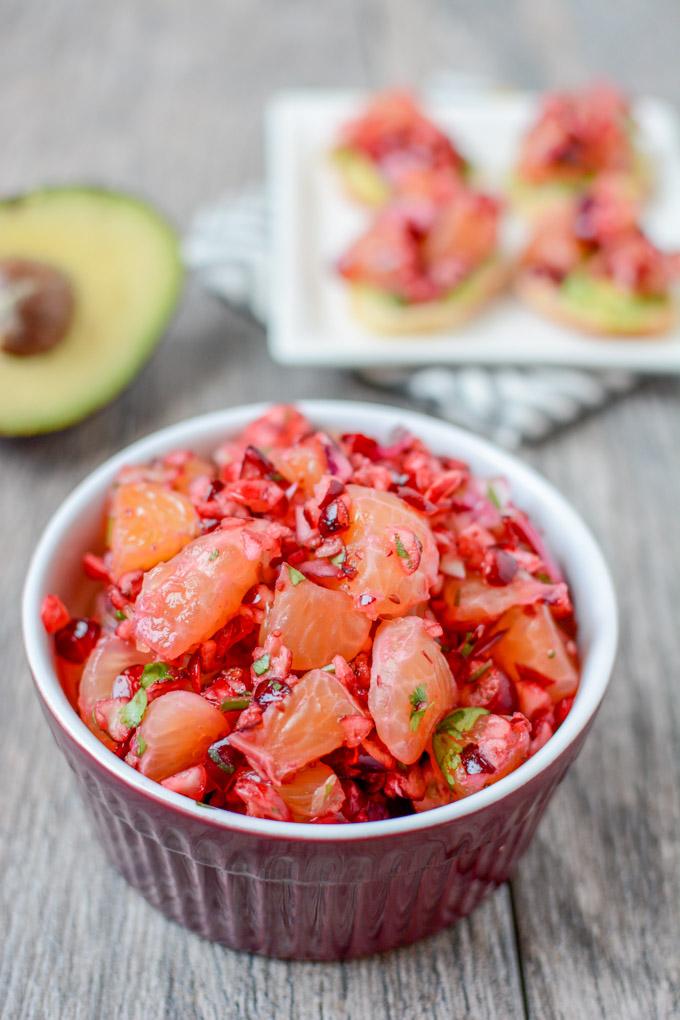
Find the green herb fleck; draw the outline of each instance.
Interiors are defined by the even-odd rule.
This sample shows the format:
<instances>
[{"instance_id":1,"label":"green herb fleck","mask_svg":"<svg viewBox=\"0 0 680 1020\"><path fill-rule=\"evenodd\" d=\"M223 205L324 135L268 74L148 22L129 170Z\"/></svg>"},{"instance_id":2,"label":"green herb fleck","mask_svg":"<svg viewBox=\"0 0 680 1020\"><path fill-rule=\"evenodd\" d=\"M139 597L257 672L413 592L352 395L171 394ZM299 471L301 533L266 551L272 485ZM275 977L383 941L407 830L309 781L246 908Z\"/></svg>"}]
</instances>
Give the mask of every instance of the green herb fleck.
<instances>
[{"instance_id":1,"label":"green herb fleck","mask_svg":"<svg viewBox=\"0 0 680 1020\"><path fill-rule=\"evenodd\" d=\"M148 701L146 691L142 686L129 702L120 710L120 721L126 726L131 729L139 725L146 710Z\"/></svg>"},{"instance_id":2,"label":"green herb fleck","mask_svg":"<svg viewBox=\"0 0 680 1020\"><path fill-rule=\"evenodd\" d=\"M474 645L471 640L473 636L472 632L466 633L463 645L460 647L459 651L462 656L467 657L473 652Z\"/></svg>"},{"instance_id":3,"label":"green herb fleck","mask_svg":"<svg viewBox=\"0 0 680 1020\"><path fill-rule=\"evenodd\" d=\"M426 691L423 685L418 685L411 694L409 699L411 704L414 708L419 708L422 704L426 703L427 697Z\"/></svg>"},{"instance_id":4,"label":"green herb fleck","mask_svg":"<svg viewBox=\"0 0 680 1020\"><path fill-rule=\"evenodd\" d=\"M213 763L226 773L232 775L235 770L235 765L227 759L223 758L220 752L225 745L229 745L228 737L220 740L209 747L208 751L208 755Z\"/></svg>"},{"instance_id":5,"label":"green herb fleck","mask_svg":"<svg viewBox=\"0 0 680 1020\"><path fill-rule=\"evenodd\" d=\"M214 561L218 558L220 554L220 550L218 549L213 549L210 553L208 559L210 562Z\"/></svg>"},{"instance_id":6,"label":"green herb fleck","mask_svg":"<svg viewBox=\"0 0 680 1020\"><path fill-rule=\"evenodd\" d=\"M136 739L135 752L140 757L143 755L147 748L147 744L143 737L138 735Z\"/></svg>"},{"instance_id":7,"label":"green herb fleck","mask_svg":"<svg viewBox=\"0 0 680 1020\"><path fill-rule=\"evenodd\" d=\"M481 716L488 714L488 710L478 707L470 707L456 710L445 717L438 726L433 739L433 751L438 764L450 788L455 790L455 772L460 762L460 756L467 739L465 735L474 725Z\"/></svg>"},{"instance_id":8,"label":"green herb fleck","mask_svg":"<svg viewBox=\"0 0 680 1020\"><path fill-rule=\"evenodd\" d=\"M413 732L417 731L421 721L427 709L427 705L425 708L422 708L412 712L409 722L409 729Z\"/></svg>"},{"instance_id":9,"label":"green herb fleck","mask_svg":"<svg viewBox=\"0 0 680 1020\"><path fill-rule=\"evenodd\" d=\"M242 694L244 695L227 698L222 701L220 705L220 710L224 712L233 711L241 711L248 707L250 703L250 694Z\"/></svg>"},{"instance_id":10,"label":"green herb fleck","mask_svg":"<svg viewBox=\"0 0 680 1020\"><path fill-rule=\"evenodd\" d=\"M409 556L398 534L395 533L394 537L397 554L401 559L409 560Z\"/></svg>"},{"instance_id":11,"label":"green herb fleck","mask_svg":"<svg viewBox=\"0 0 680 1020\"><path fill-rule=\"evenodd\" d=\"M268 653L265 653L262 657L254 661L252 668L256 675L261 676L268 671L270 664L270 657Z\"/></svg>"},{"instance_id":12,"label":"green herb fleck","mask_svg":"<svg viewBox=\"0 0 680 1020\"><path fill-rule=\"evenodd\" d=\"M117 609L114 614L116 619L120 621L125 621L127 618L126 614L121 610Z\"/></svg>"},{"instance_id":13,"label":"green herb fleck","mask_svg":"<svg viewBox=\"0 0 680 1020\"><path fill-rule=\"evenodd\" d=\"M502 504L500 499L493 485L490 482L487 486L487 496L489 500L498 510L502 510Z\"/></svg>"},{"instance_id":14,"label":"green herb fleck","mask_svg":"<svg viewBox=\"0 0 680 1020\"><path fill-rule=\"evenodd\" d=\"M454 735L460 737L475 725L477 720L482 716L488 714L488 710L480 707L468 707L457 709L445 717L439 724L437 728L437 733L449 733Z\"/></svg>"},{"instance_id":15,"label":"green herb fleck","mask_svg":"<svg viewBox=\"0 0 680 1020\"><path fill-rule=\"evenodd\" d=\"M305 575L294 567L288 564L286 564L290 580L294 587L300 583L305 580Z\"/></svg>"},{"instance_id":16,"label":"green herb fleck","mask_svg":"<svg viewBox=\"0 0 680 1020\"><path fill-rule=\"evenodd\" d=\"M552 648L548 650L547 655L549 659L554 659L556 656L556 649Z\"/></svg>"},{"instance_id":17,"label":"green herb fleck","mask_svg":"<svg viewBox=\"0 0 680 1020\"><path fill-rule=\"evenodd\" d=\"M140 684L143 689L146 689L154 684L171 678L171 673L169 668L164 662L156 661L145 665L140 680Z\"/></svg>"},{"instance_id":18,"label":"green herb fleck","mask_svg":"<svg viewBox=\"0 0 680 1020\"><path fill-rule=\"evenodd\" d=\"M536 578L542 582L546 584L551 583L551 578L545 571L541 571L536 573Z\"/></svg>"},{"instance_id":19,"label":"green herb fleck","mask_svg":"<svg viewBox=\"0 0 680 1020\"><path fill-rule=\"evenodd\" d=\"M426 688L422 685L418 685L410 695L409 700L412 707L409 723L409 728L413 733L417 730L428 706Z\"/></svg>"},{"instance_id":20,"label":"green herb fleck","mask_svg":"<svg viewBox=\"0 0 680 1020\"><path fill-rule=\"evenodd\" d=\"M336 566L341 566L345 562L346 558L346 549L343 547L340 552L330 559L331 563Z\"/></svg>"},{"instance_id":21,"label":"green herb fleck","mask_svg":"<svg viewBox=\"0 0 680 1020\"><path fill-rule=\"evenodd\" d=\"M470 674L469 681L473 682L479 679L490 669L492 665L492 661L488 661L478 668L472 673Z\"/></svg>"},{"instance_id":22,"label":"green herb fleck","mask_svg":"<svg viewBox=\"0 0 680 1020\"><path fill-rule=\"evenodd\" d=\"M455 772L460 762L460 755L463 745L448 733L437 733L433 738L433 750L435 758L448 785L451 789L455 789Z\"/></svg>"}]
</instances>

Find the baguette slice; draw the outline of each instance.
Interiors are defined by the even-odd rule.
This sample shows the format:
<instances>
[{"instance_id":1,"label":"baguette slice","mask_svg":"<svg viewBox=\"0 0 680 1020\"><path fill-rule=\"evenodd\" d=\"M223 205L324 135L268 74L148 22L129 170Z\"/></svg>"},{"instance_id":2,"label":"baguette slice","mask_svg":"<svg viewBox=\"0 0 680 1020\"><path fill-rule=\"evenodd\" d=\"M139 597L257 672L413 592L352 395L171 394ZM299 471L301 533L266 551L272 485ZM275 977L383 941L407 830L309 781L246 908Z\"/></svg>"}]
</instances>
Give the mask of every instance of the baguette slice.
<instances>
[{"instance_id":1,"label":"baguette slice","mask_svg":"<svg viewBox=\"0 0 680 1020\"><path fill-rule=\"evenodd\" d=\"M355 283L350 285L351 310L357 320L370 331L385 335L402 335L448 331L456 328L471 318L507 284L509 274L507 265L497 257L488 260L475 270L448 296L440 300L410 304L401 303L391 295L374 287Z\"/></svg>"},{"instance_id":2,"label":"baguette slice","mask_svg":"<svg viewBox=\"0 0 680 1020\"><path fill-rule=\"evenodd\" d=\"M628 294L614 285L583 273L573 273L560 285L524 270L515 277L515 289L520 299L540 314L559 323L590 334L613 337L654 337L668 332L676 322L677 310L672 297L646 298Z\"/></svg>"}]
</instances>

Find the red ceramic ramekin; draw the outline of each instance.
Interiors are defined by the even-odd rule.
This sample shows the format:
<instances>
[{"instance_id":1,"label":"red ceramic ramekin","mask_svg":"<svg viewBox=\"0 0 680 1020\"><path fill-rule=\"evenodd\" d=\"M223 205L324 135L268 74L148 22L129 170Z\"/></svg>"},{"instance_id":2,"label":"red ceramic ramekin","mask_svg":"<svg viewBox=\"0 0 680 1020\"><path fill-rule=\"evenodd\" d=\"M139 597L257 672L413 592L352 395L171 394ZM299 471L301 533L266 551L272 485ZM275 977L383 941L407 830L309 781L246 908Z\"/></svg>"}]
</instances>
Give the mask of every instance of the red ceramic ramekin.
<instances>
[{"instance_id":1,"label":"red ceramic ramekin","mask_svg":"<svg viewBox=\"0 0 680 1020\"><path fill-rule=\"evenodd\" d=\"M470 913L486 893L507 878L528 843L555 788L578 753L607 686L618 640L616 605L610 577L597 544L578 516L550 485L521 463L480 439L440 421L400 409L351 402L311 401L299 405L314 422L326 430L362 431L385 440L396 425L410 429L437 451L464 459L482 476L504 476L510 481L514 499L539 524L568 577L575 603L583 668L580 688L570 715L544 747L515 772L470 798L421 814L371 823L320 826L256 819L198 805L142 776L106 749L77 717L57 679L49 642L38 617L43 595L55 591L68 602L78 598L81 555L97 541L105 493L122 464L143 462L177 447L208 452L262 411L264 406L243 407L188 420L141 440L104 464L75 489L51 520L33 556L23 595L23 629L29 662L48 723L75 774L86 809L113 864L149 902L186 927L233 948L285 958L329 960L364 955L393 948L432 933Z\"/></svg>"}]
</instances>

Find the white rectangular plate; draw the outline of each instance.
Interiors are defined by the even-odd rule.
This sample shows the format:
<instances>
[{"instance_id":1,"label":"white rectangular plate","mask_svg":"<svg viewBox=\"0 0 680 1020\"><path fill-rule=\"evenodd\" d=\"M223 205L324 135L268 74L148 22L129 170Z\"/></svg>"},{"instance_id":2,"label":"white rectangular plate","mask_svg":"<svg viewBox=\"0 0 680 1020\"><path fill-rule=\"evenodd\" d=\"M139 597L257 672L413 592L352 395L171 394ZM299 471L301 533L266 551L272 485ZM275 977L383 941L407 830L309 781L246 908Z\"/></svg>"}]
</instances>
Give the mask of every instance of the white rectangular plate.
<instances>
[{"instance_id":1,"label":"white rectangular plate","mask_svg":"<svg viewBox=\"0 0 680 1020\"><path fill-rule=\"evenodd\" d=\"M271 353L279 362L343 367L434 364L473 364L556 365L662 373L680 373L680 327L662 339L638 340L589 338L538 317L509 294L502 296L456 332L426 336L378 337L363 329L350 315L345 287L333 269L338 258L367 223L370 214L349 202L327 157L343 121L360 110L367 97L345 92L298 91L279 94L270 104L267 121L268 181L273 216L272 273L269 337ZM516 155L519 139L535 112L537 97L525 94L490 92L430 105L427 112L448 131L481 174L480 186L500 192ZM661 100L645 99L635 106L641 129L641 146L652 163L655 182L645 222L653 238L668 249L680 249L680 143L673 109ZM511 254L521 239L522 225L509 214L504 227L504 245Z\"/></svg>"}]
</instances>

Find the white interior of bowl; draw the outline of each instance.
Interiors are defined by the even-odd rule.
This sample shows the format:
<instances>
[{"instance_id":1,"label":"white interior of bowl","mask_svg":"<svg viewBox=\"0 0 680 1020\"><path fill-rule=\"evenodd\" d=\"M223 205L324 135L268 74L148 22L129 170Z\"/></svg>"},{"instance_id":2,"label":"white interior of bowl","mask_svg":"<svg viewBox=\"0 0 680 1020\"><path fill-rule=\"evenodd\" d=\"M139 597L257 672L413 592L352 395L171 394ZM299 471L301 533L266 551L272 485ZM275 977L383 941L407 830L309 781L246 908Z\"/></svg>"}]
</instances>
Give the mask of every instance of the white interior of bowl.
<instances>
[{"instance_id":1,"label":"white interior of bowl","mask_svg":"<svg viewBox=\"0 0 680 1020\"><path fill-rule=\"evenodd\" d=\"M168 427L129 446L89 475L69 496L50 521L33 555L23 594L23 632L29 661L37 686L52 713L80 747L131 786L156 799L212 825L278 837L290 837L316 841L356 839L396 834L441 824L480 810L526 783L551 764L585 727L602 699L611 674L617 643L617 608L611 578L598 545L578 515L550 484L522 463L479 438L439 420L398 408L353 402L316 400L300 401L298 405L317 426L333 432L360 431L385 441L396 427L405 427L422 438L435 452L463 459L481 476L504 476L509 480L514 502L525 510L541 528L553 552L567 574L575 606L582 671L580 687L572 709L562 726L543 748L517 770L490 787L466 799L424 813L375 822L344 825L319 825L281 822L252 818L227 811L206 809L142 776L106 749L86 727L69 704L55 673L49 639L40 622L39 611L44 594L55 592L67 601L80 587L80 556L99 541L105 494L119 469L125 464L140 463L179 447L208 453L263 411L266 405L251 405L205 415Z\"/></svg>"}]
</instances>

